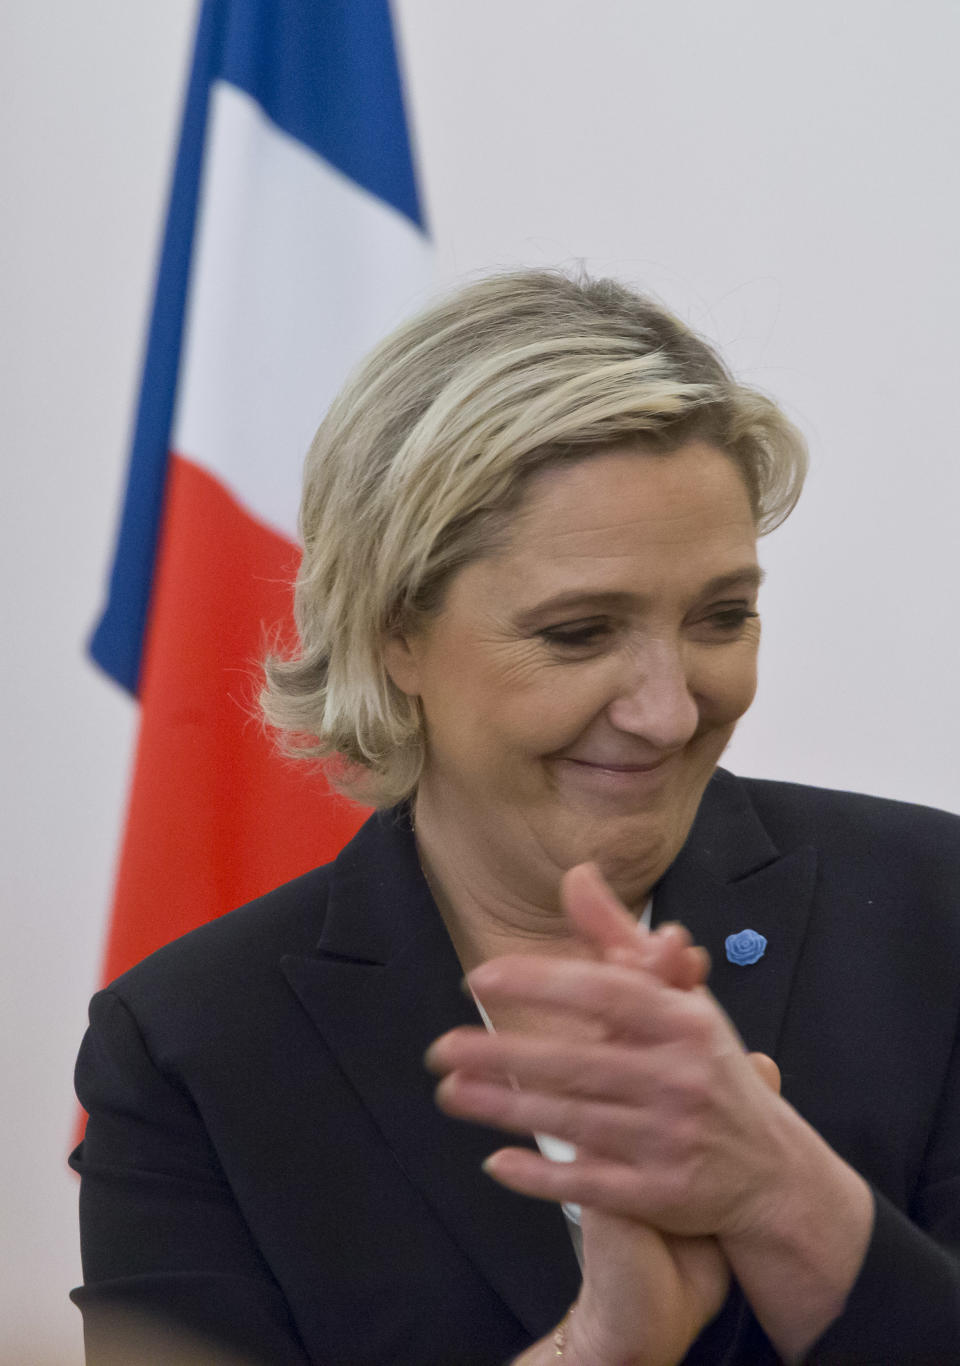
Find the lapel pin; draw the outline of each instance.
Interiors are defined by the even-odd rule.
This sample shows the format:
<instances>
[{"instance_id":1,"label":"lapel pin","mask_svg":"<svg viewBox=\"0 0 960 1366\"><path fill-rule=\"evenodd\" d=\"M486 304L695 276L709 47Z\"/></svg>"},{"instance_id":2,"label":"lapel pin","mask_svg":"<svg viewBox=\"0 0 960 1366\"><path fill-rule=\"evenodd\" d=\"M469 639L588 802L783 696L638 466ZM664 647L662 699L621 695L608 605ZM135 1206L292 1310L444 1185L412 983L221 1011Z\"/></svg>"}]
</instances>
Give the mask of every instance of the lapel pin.
<instances>
[{"instance_id":1,"label":"lapel pin","mask_svg":"<svg viewBox=\"0 0 960 1366\"><path fill-rule=\"evenodd\" d=\"M744 929L738 933L728 936L725 940L725 947L727 960L736 965L746 966L755 964L764 954L768 943L766 937L751 929Z\"/></svg>"}]
</instances>

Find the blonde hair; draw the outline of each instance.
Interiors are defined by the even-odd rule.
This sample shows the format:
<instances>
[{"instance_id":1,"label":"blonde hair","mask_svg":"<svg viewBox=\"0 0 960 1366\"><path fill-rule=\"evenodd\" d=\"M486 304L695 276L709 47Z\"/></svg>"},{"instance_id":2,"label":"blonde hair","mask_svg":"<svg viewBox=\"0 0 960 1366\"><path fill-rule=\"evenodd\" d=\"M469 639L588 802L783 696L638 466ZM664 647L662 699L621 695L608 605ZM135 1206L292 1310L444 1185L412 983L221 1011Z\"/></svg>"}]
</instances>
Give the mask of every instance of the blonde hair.
<instances>
[{"instance_id":1,"label":"blonde hair","mask_svg":"<svg viewBox=\"0 0 960 1366\"><path fill-rule=\"evenodd\" d=\"M415 791L425 756L419 703L396 688L385 670L381 647L386 630L415 630L440 604L451 575L498 543L532 473L624 443L667 454L692 438L707 440L734 460L748 489L759 535L779 525L797 502L806 468L806 447L799 432L770 399L735 382L713 349L657 304L610 279L570 278L559 272L517 271L468 285L412 319L383 341L351 377L322 422L307 456L300 519L303 553L295 591L295 617L301 645L295 658L268 657L262 703L267 720L285 733L287 751L306 757L339 758L331 777L341 789L378 804L392 804Z\"/></svg>"}]
</instances>

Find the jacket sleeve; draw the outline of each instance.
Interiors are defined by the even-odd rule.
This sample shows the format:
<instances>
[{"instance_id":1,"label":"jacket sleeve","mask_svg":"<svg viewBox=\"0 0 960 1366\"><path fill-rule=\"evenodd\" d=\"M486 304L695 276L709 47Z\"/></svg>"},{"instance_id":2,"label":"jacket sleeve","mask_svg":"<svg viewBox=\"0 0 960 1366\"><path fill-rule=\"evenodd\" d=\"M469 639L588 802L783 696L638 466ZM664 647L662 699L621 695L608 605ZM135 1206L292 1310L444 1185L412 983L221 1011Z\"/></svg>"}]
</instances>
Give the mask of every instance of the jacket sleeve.
<instances>
[{"instance_id":1,"label":"jacket sleeve","mask_svg":"<svg viewBox=\"0 0 960 1366\"><path fill-rule=\"evenodd\" d=\"M960 1043L958 1039L917 1188L907 1215L875 1190L876 1218L867 1254L844 1310L804 1359L812 1366L881 1366L894 1361L908 1366L939 1366L960 1361Z\"/></svg>"},{"instance_id":2,"label":"jacket sleeve","mask_svg":"<svg viewBox=\"0 0 960 1366\"><path fill-rule=\"evenodd\" d=\"M85 1137L70 1159L81 1177L80 1210L84 1284L70 1296L82 1311L88 1366L136 1366L206 1362L222 1366L309 1366L310 1360L298 1336L282 1292L258 1250L219 1163L200 1116L187 1091L154 1064L132 1014L120 998L109 989L94 997L76 1071L77 1093L89 1116Z\"/></svg>"}]
</instances>

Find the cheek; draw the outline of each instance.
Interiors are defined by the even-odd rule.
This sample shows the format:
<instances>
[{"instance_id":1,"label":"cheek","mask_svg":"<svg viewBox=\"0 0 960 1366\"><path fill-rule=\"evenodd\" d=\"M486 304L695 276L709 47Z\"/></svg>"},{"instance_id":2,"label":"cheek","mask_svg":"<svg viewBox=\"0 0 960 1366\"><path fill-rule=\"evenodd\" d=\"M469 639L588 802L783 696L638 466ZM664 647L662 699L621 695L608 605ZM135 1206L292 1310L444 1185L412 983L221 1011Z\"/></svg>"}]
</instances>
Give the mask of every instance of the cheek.
<instances>
[{"instance_id":1,"label":"cheek","mask_svg":"<svg viewBox=\"0 0 960 1366\"><path fill-rule=\"evenodd\" d=\"M755 695L757 683L757 650L754 645L746 645L733 649L719 651L700 659L690 683L691 691L698 701L703 719L717 725L735 723L749 707Z\"/></svg>"},{"instance_id":2,"label":"cheek","mask_svg":"<svg viewBox=\"0 0 960 1366\"><path fill-rule=\"evenodd\" d=\"M531 745L540 752L549 752L566 746L589 726L617 694L617 667L608 660L596 660L543 668L511 709L518 716L522 716L524 732L531 738ZM509 701L505 698L505 707L509 709Z\"/></svg>"},{"instance_id":3,"label":"cheek","mask_svg":"<svg viewBox=\"0 0 960 1366\"><path fill-rule=\"evenodd\" d=\"M507 681L488 676L477 692L479 706L474 718L478 725L471 724L476 744L498 765L512 760L521 763L548 755L568 746L594 721L608 699L609 689L599 669L568 667L551 667L528 671L522 678L513 677Z\"/></svg>"}]
</instances>

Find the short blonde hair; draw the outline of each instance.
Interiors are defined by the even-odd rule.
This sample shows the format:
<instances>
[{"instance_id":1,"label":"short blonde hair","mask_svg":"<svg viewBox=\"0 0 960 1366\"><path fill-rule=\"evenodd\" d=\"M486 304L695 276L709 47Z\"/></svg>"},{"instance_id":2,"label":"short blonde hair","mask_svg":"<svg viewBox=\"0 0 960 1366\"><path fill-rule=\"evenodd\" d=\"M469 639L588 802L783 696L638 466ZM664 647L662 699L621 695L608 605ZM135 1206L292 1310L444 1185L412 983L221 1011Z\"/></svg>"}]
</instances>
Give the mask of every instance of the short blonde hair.
<instances>
[{"instance_id":1,"label":"short blonde hair","mask_svg":"<svg viewBox=\"0 0 960 1366\"><path fill-rule=\"evenodd\" d=\"M267 720L286 734L287 751L306 757L339 758L331 777L340 788L375 804L393 804L414 792L425 758L420 706L391 683L381 653L385 631L414 629L439 608L451 575L498 543L532 473L627 443L666 454L693 438L705 439L729 455L743 475L760 535L780 524L797 502L806 468L806 448L801 434L770 399L735 382L713 349L660 306L614 281L546 271L520 271L487 278L461 289L406 323L379 345L347 382L321 425L307 455L300 519L303 553L294 596L300 649L294 658L268 657L262 703Z\"/></svg>"}]
</instances>

